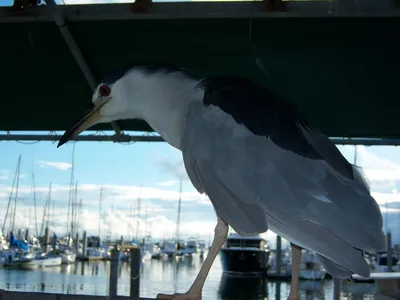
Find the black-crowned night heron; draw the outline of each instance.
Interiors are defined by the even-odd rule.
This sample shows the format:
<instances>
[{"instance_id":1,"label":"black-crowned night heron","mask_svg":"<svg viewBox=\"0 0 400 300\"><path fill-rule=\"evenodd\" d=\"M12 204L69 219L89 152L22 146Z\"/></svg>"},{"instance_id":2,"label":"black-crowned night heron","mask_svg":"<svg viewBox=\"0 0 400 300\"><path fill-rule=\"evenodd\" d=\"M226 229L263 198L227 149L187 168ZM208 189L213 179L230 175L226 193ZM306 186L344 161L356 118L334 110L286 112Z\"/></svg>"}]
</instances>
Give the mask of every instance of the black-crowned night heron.
<instances>
[{"instance_id":1,"label":"black-crowned night heron","mask_svg":"<svg viewBox=\"0 0 400 300\"><path fill-rule=\"evenodd\" d=\"M200 193L207 193L218 215L213 243L198 275L187 293L172 295L158 295L158 299L181 299L196 300L201 299L202 288L214 260L226 239L229 225L242 236L255 235L270 229L292 243L293 266L290 299L299 299L299 271L301 247L314 251L327 271L335 277L346 279L354 273L369 277L370 271L362 253L386 249L386 238L382 228L382 215L376 202L370 194L369 187L358 169L350 164L328 138L304 119L292 105L262 86L243 78L225 75L199 79L192 77L184 69L150 65L138 65L100 83L93 94L93 108L62 137L58 146L95 124L124 119L143 119L171 145L182 151L185 166L192 183Z\"/></svg>"}]
</instances>

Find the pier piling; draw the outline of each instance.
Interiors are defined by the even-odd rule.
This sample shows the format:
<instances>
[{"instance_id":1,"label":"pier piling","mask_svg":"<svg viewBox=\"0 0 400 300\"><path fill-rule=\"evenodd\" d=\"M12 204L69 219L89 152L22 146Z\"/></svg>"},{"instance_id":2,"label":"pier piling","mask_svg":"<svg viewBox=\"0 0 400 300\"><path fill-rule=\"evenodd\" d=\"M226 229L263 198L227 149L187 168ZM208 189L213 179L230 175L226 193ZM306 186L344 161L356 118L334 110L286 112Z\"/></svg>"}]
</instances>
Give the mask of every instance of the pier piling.
<instances>
[{"instance_id":1,"label":"pier piling","mask_svg":"<svg viewBox=\"0 0 400 300\"><path fill-rule=\"evenodd\" d=\"M333 281L333 300L340 300L341 281L340 279L336 278L334 278Z\"/></svg>"},{"instance_id":2,"label":"pier piling","mask_svg":"<svg viewBox=\"0 0 400 300\"><path fill-rule=\"evenodd\" d=\"M392 259L392 245L391 232L389 232L385 235L387 235L387 260L388 272L393 272Z\"/></svg>"},{"instance_id":3,"label":"pier piling","mask_svg":"<svg viewBox=\"0 0 400 300\"><path fill-rule=\"evenodd\" d=\"M277 235L276 240L276 275L280 276L281 275L282 261L282 243L281 236Z\"/></svg>"},{"instance_id":4,"label":"pier piling","mask_svg":"<svg viewBox=\"0 0 400 300\"><path fill-rule=\"evenodd\" d=\"M140 283L140 276L141 258L140 247L131 249L130 258L130 267L131 271L130 278L130 297L134 299L139 299Z\"/></svg>"},{"instance_id":5,"label":"pier piling","mask_svg":"<svg viewBox=\"0 0 400 300\"><path fill-rule=\"evenodd\" d=\"M46 225L45 229L44 238L44 242L43 244L45 253L46 253L49 251L49 247L50 245L49 244L50 240L49 229Z\"/></svg>"},{"instance_id":6,"label":"pier piling","mask_svg":"<svg viewBox=\"0 0 400 300\"><path fill-rule=\"evenodd\" d=\"M84 257L87 255L87 234L85 230L83 233L83 238L82 242L83 246L83 250L82 248L83 252L82 253Z\"/></svg>"},{"instance_id":7,"label":"pier piling","mask_svg":"<svg viewBox=\"0 0 400 300\"><path fill-rule=\"evenodd\" d=\"M119 251L117 248L113 248L111 252L111 263L110 270L109 289L109 296L112 297L118 296L117 295L118 273L119 259Z\"/></svg>"},{"instance_id":8,"label":"pier piling","mask_svg":"<svg viewBox=\"0 0 400 300\"><path fill-rule=\"evenodd\" d=\"M79 248L79 233L76 233L75 242L74 240L74 245L73 245L75 250L78 252Z\"/></svg>"}]
</instances>

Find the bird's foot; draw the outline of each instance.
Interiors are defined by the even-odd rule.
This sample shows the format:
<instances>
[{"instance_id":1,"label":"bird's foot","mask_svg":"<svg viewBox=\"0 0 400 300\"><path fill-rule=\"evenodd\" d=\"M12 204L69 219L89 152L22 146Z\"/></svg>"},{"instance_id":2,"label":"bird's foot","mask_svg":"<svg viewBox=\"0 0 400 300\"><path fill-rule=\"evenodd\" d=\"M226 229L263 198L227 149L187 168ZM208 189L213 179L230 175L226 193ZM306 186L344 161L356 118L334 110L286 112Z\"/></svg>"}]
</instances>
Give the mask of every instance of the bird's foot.
<instances>
[{"instance_id":1,"label":"bird's foot","mask_svg":"<svg viewBox=\"0 0 400 300\"><path fill-rule=\"evenodd\" d=\"M182 294L176 293L171 295L169 294L158 294L156 298L158 300L201 300L202 298L202 297L201 293L188 292L184 294Z\"/></svg>"},{"instance_id":2,"label":"bird's foot","mask_svg":"<svg viewBox=\"0 0 400 300\"><path fill-rule=\"evenodd\" d=\"M300 300L300 296L298 295L288 295L290 296L286 299L289 300Z\"/></svg>"}]
</instances>

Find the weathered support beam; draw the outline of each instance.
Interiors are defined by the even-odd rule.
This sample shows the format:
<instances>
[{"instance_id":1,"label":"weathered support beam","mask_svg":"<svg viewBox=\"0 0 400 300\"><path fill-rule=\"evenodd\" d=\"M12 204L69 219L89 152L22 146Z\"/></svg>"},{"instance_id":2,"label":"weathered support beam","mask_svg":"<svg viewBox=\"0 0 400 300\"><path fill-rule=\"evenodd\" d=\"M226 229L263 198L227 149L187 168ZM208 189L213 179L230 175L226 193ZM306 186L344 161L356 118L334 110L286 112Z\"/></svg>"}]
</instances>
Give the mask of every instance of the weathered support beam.
<instances>
[{"instance_id":1,"label":"weathered support beam","mask_svg":"<svg viewBox=\"0 0 400 300\"><path fill-rule=\"evenodd\" d=\"M165 142L161 136L155 135L134 135L124 134L120 136L114 135L82 135L71 139L70 141L102 142L130 143L131 142ZM365 138L329 138L335 145L354 145L377 146L400 146L400 139L395 139L387 138L377 139L373 138L369 139ZM58 135L17 134L16 134L9 133L11 134L0 134L0 141L45 141L58 142L62 136Z\"/></svg>"},{"instance_id":2,"label":"weathered support beam","mask_svg":"<svg viewBox=\"0 0 400 300\"><path fill-rule=\"evenodd\" d=\"M114 135L82 135L71 139L70 141L76 141L99 142L116 142L120 143L141 142L164 142L163 138L159 136L149 136L129 135L125 134L120 136ZM58 142L62 136L58 135L49 135L11 134L4 134L0 136L0 141L45 141Z\"/></svg>"},{"instance_id":3,"label":"weathered support beam","mask_svg":"<svg viewBox=\"0 0 400 300\"><path fill-rule=\"evenodd\" d=\"M90 88L93 90L97 87L98 83L90 68L85 59L80 49L71 33L68 27L67 18L62 14L54 0L46 0L46 4L51 11L53 18L61 33L75 60L79 66L81 70L89 84ZM119 125L115 122L111 122L111 125L117 136L119 136L123 134Z\"/></svg>"},{"instance_id":4,"label":"weathered support beam","mask_svg":"<svg viewBox=\"0 0 400 300\"><path fill-rule=\"evenodd\" d=\"M287 8L285 12L265 11L265 5L263 1L249 1L215 2L211 1L205 2L158 2L152 3L151 11L147 13L134 13L131 9L132 4L111 4L71 5L59 5L58 9L71 21L114 20L151 19L186 19L241 18L249 19L250 15L254 18L279 18L342 17L396 17L400 16L400 10L396 6L398 0L363 1L364 5L357 3L357 5L349 5L348 2L354 3L354 1L347 0L335 1L311 1L287 1L286 6ZM41 7L31 11L27 11L23 14L11 14L9 8L0 8L0 22L12 22L53 21L51 14Z\"/></svg>"}]
</instances>

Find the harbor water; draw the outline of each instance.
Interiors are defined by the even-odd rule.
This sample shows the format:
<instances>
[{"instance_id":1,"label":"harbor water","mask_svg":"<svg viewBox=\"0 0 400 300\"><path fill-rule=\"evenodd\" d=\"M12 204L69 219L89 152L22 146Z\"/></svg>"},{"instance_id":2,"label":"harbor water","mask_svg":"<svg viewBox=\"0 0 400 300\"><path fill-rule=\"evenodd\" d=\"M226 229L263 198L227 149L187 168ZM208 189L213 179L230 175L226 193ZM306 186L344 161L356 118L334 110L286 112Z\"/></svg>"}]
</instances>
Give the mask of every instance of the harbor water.
<instances>
[{"instance_id":1,"label":"harbor water","mask_svg":"<svg viewBox=\"0 0 400 300\"><path fill-rule=\"evenodd\" d=\"M8 269L0 268L0 289L15 291L25 291L72 294L108 295L110 267L110 261L98 261L94 262L77 262L71 265L35 270ZM203 292L203 300L217 300L286 299L289 294L290 282L278 282L265 279L232 277L223 274L220 259L217 257L205 285ZM203 258L196 255L186 257L144 261L142 265L140 281L140 297L155 297L159 292L166 293L184 292L189 288L201 266ZM333 280L327 279L322 281L302 281L300 285L301 291L301 299L333 299ZM359 283L342 283L341 299L374 299L375 284ZM120 262L118 284L118 295L129 296L130 269L129 263Z\"/></svg>"}]
</instances>

